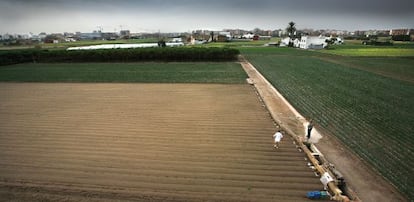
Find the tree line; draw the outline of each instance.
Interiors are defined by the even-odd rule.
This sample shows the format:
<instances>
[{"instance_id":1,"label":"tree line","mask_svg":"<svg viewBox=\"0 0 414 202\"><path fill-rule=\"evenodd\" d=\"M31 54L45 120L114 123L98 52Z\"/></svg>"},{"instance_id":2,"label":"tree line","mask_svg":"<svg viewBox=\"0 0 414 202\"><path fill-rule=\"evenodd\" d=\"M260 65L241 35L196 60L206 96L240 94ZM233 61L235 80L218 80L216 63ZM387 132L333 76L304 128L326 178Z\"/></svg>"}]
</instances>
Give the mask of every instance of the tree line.
<instances>
[{"instance_id":1,"label":"tree line","mask_svg":"<svg viewBox=\"0 0 414 202\"><path fill-rule=\"evenodd\" d=\"M22 50L0 51L0 65L6 65L22 63L54 63L87 62L132 62L155 61L165 62L176 61L190 62L199 61L235 61L240 53L238 49L211 47L207 48L201 47L194 47L190 48L186 47L174 48L167 48L147 48L125 49L83 50L76 50L72 51L62 50L44 50L32 49Z\"/></svg>"}]
</instances>

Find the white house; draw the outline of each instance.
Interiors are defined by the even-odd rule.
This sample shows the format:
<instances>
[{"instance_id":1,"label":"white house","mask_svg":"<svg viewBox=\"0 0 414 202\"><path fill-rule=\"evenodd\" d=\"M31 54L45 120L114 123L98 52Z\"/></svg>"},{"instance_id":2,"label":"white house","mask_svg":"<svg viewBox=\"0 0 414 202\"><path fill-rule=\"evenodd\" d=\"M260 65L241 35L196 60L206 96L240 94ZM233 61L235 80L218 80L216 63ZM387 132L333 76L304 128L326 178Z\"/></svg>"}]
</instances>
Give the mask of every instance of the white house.
<instances>
[{"instance_id":1,"label":"white house","mask_svg":"<svg viewBox=\"0 0 414 202\"><path fill-rule=\"evenodd\" d=\"M299 48L306 49L322 49L326 47L327 45L326 41L326 37L322 36L302 36L300 41L299 42Z\"/></svg>"},{"instance_id":2,"label":"white house","mask_svg":"<svg viewBox=\"0 0 414 202\"><path fill-rule=\"evenodd\" d=\"M333 37L332 36L324 38L327 40L325 41L333 41L333 44L337 45L342 44L344 43L343 39L339 37Z\"/></svg>"},{"instance_id":3,"label":"white house","mask_svg":"<svg viewBox=\"0 0 414 202\"><path fill-rule=\"evenodd\" d=\"M299 48L300 46L300 40L296 38L296 39L293 40L293 47Z\"/></svg>"},{"instance_id":4,"label":"white house","mask_svg":"<svg viewBox=\"0 0 414 202\"><path fill-rule=\"evenodd\" d=\"M183 42L182 38L173 38L168 42L173 42L178 43Z\"/></svg>"},{"instance_id":5,"label":"white house","mask_svg":"<svg viewBox=\"0 0 414 202\"><path fill-rule=\"evenodd\" d=\"M249 33L248 34L244 34L242 37L242 38L249 39L253 39L254 35L255 34Z\"/></svg>"},{"instance_id":6,"label":"white house","mask_svg":"<svg viewBox=\"0 0 414 202\"><path fill-rule=\"evenodd\" d=\"M291 41L290 37L286 37L286 38L281 39L280 46L283 47L288 46Z\"/></svg>"}]
</instances>

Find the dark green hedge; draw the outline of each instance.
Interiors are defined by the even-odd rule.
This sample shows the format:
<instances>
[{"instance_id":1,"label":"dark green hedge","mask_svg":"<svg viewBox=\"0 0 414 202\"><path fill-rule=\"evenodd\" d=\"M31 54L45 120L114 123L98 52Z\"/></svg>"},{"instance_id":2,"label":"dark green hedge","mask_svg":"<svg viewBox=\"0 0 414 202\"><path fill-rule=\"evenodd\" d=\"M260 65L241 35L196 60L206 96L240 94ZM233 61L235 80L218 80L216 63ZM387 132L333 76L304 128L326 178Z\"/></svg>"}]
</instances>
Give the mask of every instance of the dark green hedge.
<instances>
[{"instance_id":1,"label":"dark green hedge","mask_svg":"<svg viewBox=\"0 0 414 202\"><path fill-rule=\"evenodd\" d=\"M9 51L0 51L0 65L4 65L22 63L33 62L34 60L34 56L36 51L32 50L13 50Z\"/></svg>"},{"instance_id":2,"label":"dark green hedge","mask_svg":"<svg viewBox=\"0 0 414 202\"><path fill-rule=\"evenodd\" d=\"M194 47L190 48L186 47L178 48L148 48L126 49L85 50L74 50L70 51L64 50L52 50L54 51L32 49L24 50L0 51L0 65L5 65L30 62L51 63L82 62L129 62L152 61L161 61L165 62L172 61L231 61L236 60L239 53L238 49L224 48L218 48L214 47L210 48Z\"/></svg>"},{"instance_id":3,"label":"dark green hedge","mask_svg":"<svg viewBox=\"0 0 414 202\"><path fill-rule=\"evenodd\" d=\"M392 40L397 41L410 41L411 39L410 35L394 35L393 37L392 35Z\"/></svg>"}]
</instances>

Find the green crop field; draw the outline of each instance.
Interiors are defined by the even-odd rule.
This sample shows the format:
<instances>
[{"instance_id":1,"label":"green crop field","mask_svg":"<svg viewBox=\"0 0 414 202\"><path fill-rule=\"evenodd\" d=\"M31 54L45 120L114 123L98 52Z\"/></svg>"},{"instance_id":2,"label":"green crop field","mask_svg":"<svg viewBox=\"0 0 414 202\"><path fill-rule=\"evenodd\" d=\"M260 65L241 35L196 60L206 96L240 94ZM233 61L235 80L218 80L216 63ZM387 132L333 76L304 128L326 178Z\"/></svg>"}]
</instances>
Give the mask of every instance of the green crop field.
<instances>
[{"instance_id":1,"label":"green crop field","mask_svg":"<svg viewBox=\"0 0 414 202\"><path fill-rule=\"evenodd\" d=\"M319 57L319 58L325 61L333 63L342 65L348 67L369 71L376 74L400 80L408 81L409 82L414 83L414 70L413 66L414 58L404 57L345 57L338 56L340 57L326 56L327 55Z\"/></svg>"},{"instance_id":2,"label":"green crop field","mask_svg":"<svg viewBox=\"0 0 414 202\"><path fill-rule=\"evenodd\" d=\"M355 57L332 55L317 51L308 51L286 48L240 48L242 53L290 102L300 113L307 117L312 117L322 129L337 137L348 147L369 163L412 200L414 199L414 106L414 57L408 57Z\"/></svg>"},{"instance_id":3,"label":"green crop field","mask_svg":"<svg viewBox=\"0 0 414 202\"><path fill-rule=\"evenodd\" d=\"M334 46L330 49L321 50L320 52L345 56L365 56L373 57L371 56L390 57L414 57L414 44L408 43L404 44L400 43L397 43L391 46L377 46L357 44L350 44L340 45Z\"/></svg>"},{"instance_id":4,"label":"green crop field","mask_svg":"<svg viewBox=\"0 0 414 202\"><path fill-rule=\"evenodd\" d=\"M194 62L186 63L181 63L178 62L174 63L55 63L40 63L38 64L28 63L4 66L0 67L0 81L3 82L134 82L157 83L244 83L247 76L238 63L231 62L211 63L198 63Z\"/></svg>"},{"instance_id":5,"label":"green crop field","mask_svg":"<svg viewBox=\"0 0 414 202\"><path fill-rule=\"evenodd\" d=\"M414 49L410 49L390 48L356 48L354 49L347 49L327 50L323 50L323 52L328 53L346 56L414 56Z\"/></svg>"}]
</instances>

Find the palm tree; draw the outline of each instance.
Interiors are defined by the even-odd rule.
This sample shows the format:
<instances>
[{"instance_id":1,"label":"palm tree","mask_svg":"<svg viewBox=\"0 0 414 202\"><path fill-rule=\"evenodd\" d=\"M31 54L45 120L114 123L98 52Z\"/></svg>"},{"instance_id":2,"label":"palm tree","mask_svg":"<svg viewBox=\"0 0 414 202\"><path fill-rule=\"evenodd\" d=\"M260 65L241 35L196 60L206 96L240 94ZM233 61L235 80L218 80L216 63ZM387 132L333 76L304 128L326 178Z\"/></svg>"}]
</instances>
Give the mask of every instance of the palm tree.
<instances>
[{"instance_id":1,"label":"palm tree","mask_svg":"<svg viewBox=\"0 0 414 202\"><path fill-rule=\"evenodd\" d=\"M297 24L292 21L288 23L288 28L287 26L286 30L289 34L290 37L294 37L293 36L296 30L296 27L294 26Z\"/></svg>"},{"instance_id":2,"label":"palm tree","mask_svg":"<svg viewBox=\"0 0 414 202\"><path fill-rule=\"evenodd\" d=\"M294 34L296 31L295 23L292 21L288 23L288 27L286 29L287 32L289 33L290 41L288 46L291 47L293 47L293 42L292 42Z\"/></svg>"}]
</instances>

